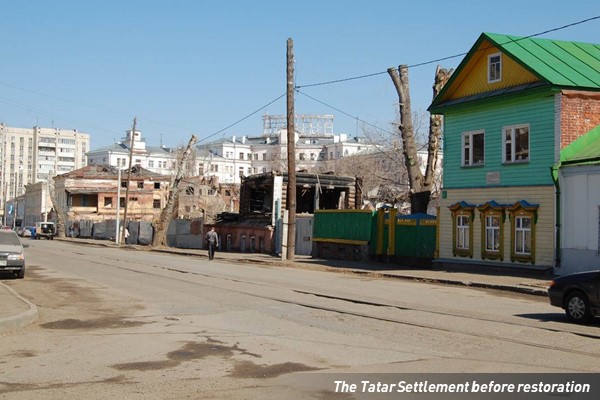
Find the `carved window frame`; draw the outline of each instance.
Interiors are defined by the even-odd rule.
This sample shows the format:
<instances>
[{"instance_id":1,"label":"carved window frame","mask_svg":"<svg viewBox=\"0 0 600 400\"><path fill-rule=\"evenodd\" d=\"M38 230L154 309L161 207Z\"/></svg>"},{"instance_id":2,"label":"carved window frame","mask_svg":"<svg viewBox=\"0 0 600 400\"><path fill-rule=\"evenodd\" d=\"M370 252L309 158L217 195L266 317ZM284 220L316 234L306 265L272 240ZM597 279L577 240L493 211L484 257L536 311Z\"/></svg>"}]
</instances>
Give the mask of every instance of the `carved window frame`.
<instances>
[{"instance_id":1,"label":"carved window frame","mask_svg":"<svg viewBox=\"0 0 600 400\"><path fill-rule=\"evenodd\" d=\"M463 257L473 257L473 228L474 212L475 206L464 202L459 202L449 207L452 215L453 227L453 255ZM467 217L468 237L468 248L460 247L458 245L458 231L459 227L458 222L459 218L464 221Z\"/></svg>"},{"instance_id":2,"label":"carved window frame","mask_svg":"<svg viewBox=\"0 0 600 400\"><path fill-rule=\"evenodd\" d=\"M535 263L536 249L536 229L539 205L531 204L525 201L520 201L508 208L511 225L511 247L510 251L511 255L511 262ZM521 252L517 252L517 247L518 231L523 232L529 232L530 237L529 242L530 248L528 253ZM530 220L530 225L528 229L524 228L518 226L518 221L522 221L526 218Z\"/></svg>"},{"instance_id":3,"label":"carved window frame","mask_svg":"<svg viewBox=\"0 0 600 400\"><path fill-rule=\"evenodd\" d=\"M478 207L478 210L480 214L481 228L481 255L482 259L500 260L501 262L504 258L504 234L505 212L505 207L493 201L484 204ZM497 230L497 245L495 245L493 249L488 248L488 222L492 219L496 219L498 223L497 227L492 227L492 230Z\"/></svg>"}]
</instances>

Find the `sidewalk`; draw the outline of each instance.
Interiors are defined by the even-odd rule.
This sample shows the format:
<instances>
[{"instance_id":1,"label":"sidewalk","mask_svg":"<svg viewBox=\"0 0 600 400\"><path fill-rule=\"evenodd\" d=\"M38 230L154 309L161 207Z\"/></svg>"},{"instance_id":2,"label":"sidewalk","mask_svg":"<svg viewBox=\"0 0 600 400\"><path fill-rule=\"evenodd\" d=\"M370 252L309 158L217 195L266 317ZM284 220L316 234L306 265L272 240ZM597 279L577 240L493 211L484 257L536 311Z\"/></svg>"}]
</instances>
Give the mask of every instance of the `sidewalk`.
<instances>
[{"instance_id":1,"label":"sidewalk","mask_svg":"<svg viewBox=\"0 0 600 400\"><path fill-rule=\"evenodd\" d=\"M400 279L416 281L494 289L539 296L547 296L546 289L552 277L518 275L514 274L508 275L511 271L485 271L469 272L411 268L379 262L361 262L355 261L315 259L304 256L299 256L292 262L283 261L278 257L265 254L253 253L238 253L216 252L215 261L224 260L231 262L266 264L277 266L324 270L332 272L354 273L375 278L390 279ZM0 332L23 327L37 318L37 307L22 297L0 279ZM121 247L135 250L165 252L190 256L207 257L206 250L167 248L150 250L147 246L127 245ZM113 242L101 240L61 238L56 240L66 241L81 245L108 247L117 247Z\"/></svg>"}]
</instances>

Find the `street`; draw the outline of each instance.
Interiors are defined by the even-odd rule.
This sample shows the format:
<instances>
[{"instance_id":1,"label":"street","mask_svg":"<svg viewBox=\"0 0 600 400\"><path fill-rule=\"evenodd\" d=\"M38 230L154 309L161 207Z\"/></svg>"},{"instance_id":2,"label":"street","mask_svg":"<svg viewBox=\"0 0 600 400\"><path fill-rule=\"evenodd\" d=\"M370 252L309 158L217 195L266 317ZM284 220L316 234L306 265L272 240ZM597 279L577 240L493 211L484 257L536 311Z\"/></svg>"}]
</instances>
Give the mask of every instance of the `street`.
<instances>
[{"instance_id":1,"label":"street","mask_svg":"<svg viewBox=\"0 0 600 400\"><path fill-rule=\"evenodd\" d=\"M2 281L39 307L39 320L26 328L0 336L0 397L9 399L120 398L135 399L170 398L237 399L266 397L330 399L329 394L311 387L302 376L312 373L341 373L544 372L600 372L600 322L585 327L567 323L562 310L549 305L546 298L461 287L372 278L352 274L250 264L234 264L215 259L142 251L84 246L56 241L28 241L26 279Z\"/></svg>"}]
</instances>

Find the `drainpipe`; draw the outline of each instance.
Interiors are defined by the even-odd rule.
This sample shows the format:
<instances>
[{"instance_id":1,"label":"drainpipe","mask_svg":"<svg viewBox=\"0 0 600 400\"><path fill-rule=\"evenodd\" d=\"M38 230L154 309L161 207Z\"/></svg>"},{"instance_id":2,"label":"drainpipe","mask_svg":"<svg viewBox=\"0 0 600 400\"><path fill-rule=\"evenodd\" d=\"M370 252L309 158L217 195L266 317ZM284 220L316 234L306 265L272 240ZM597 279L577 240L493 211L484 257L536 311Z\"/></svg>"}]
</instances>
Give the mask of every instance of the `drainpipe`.
<instances>
[{"instance_id":1,"label":"drainpipe","mask_svg":"<svg viewBox=\"0 0 600 400\"><path fill-rule=\"evenodd\" d=\"M550 167L551 177L555 186L555 220L556 218L555 227L555 268L561 268L561 213L560 190L560 186L558 177L559 171L558 173L559 165L557 164Z\"/></svg>"}]
</instances>

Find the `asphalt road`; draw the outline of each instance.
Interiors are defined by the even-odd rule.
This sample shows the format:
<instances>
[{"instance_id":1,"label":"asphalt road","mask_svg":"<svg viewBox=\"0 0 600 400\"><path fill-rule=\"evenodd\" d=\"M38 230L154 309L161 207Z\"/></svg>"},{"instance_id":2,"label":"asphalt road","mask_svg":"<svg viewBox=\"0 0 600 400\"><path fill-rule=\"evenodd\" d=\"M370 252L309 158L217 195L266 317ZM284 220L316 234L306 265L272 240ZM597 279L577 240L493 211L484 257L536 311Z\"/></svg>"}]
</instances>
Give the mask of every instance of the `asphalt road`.
<instances>
[{"instance_id":1,"label":"asphalt road","mask_svg":"<svg viewBox=\"0 0 600 400\"><path fill-rule=\"evenodd\" d=\"M0 336L0 397L13 399L116 398L139 399L246 399L250 398L313 399L331 398L330 388L316 387L311 377L349 373L534 372L600 372L600 323L582 327L566 323L562 311L550 306L544 298L459 287L372 278L339 273L250 264L232 264L223 261L131 250L87 247L56 241L32 241L28 251L27 279L5 282L38 306L40 320L27 328Z\"/></svg>"}]
</instances>

